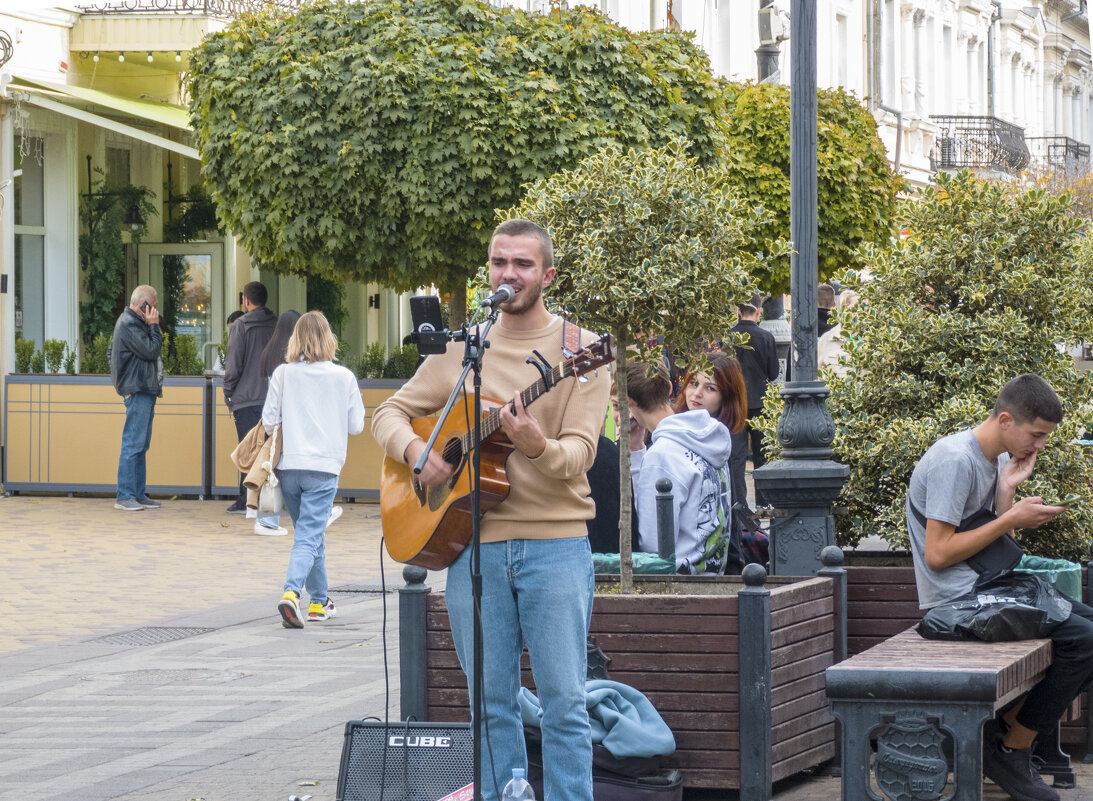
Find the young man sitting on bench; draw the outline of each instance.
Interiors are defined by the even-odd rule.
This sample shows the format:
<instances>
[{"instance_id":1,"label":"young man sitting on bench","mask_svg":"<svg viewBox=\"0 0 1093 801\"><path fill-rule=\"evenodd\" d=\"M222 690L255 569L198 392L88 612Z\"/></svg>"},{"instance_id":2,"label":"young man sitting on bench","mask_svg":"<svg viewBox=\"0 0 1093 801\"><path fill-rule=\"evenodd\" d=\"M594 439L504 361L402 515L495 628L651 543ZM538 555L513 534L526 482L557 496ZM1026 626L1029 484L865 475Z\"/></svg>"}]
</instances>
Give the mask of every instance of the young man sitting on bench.
<instances>
[{"instance_id":1,"label":"young man sitting on bench","mask_svg":"<svg viewBox=\"0 0 1093 801\"><path fill-rule=\"evenodd\" d=\"M1005 384L989 418L975 427L942 438L930 447L916 466L909 485L906 514L921 609L929 609L971 591L980 575L966 561L1014 529L1038 528L1066 510L1066 506L1045 506L1040 497L1027 497L1014 503L1015 489L1032 474L1037 455L1063 416L1062 405L1054 391L1041 377L1026 373ZM995 724L984 727L984 774L1019 801L1057 801L1060 795L1043 781L1031 764L1031 748L1038 733L1052 731L1065 710L1093 676L1093 609L1076 601L1070 618L1052 631L1053 661L1042 680ZM993 511L995 517L985 516L979 525L960 525L977 514Z\"/></svg>"}]
</instances>

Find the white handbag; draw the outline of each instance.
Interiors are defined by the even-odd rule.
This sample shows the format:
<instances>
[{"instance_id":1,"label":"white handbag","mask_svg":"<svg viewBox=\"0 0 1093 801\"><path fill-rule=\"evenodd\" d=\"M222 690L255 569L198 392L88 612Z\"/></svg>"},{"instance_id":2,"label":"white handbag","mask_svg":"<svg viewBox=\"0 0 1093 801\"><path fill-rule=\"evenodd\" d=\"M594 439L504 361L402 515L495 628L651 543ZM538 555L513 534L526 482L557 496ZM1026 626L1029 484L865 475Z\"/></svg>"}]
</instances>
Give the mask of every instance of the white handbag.
<instances>
[{"instance_id":1,"label":"white handbag","mask_svg":"<svg viewBox=\"0 0 1093 801\"><path fill-rule=\"evenodd\" d=\"M266 516L279 515L284 507L283 495L279 480L276 475L271 462L267 461L261 464L262 469L267 471L267 478L260 488L257 509L259 516ZM276 440L281 426L277 425L271 435L271 442L270 453L273 454L276 448Z\"/></svg>"}]
</instances>

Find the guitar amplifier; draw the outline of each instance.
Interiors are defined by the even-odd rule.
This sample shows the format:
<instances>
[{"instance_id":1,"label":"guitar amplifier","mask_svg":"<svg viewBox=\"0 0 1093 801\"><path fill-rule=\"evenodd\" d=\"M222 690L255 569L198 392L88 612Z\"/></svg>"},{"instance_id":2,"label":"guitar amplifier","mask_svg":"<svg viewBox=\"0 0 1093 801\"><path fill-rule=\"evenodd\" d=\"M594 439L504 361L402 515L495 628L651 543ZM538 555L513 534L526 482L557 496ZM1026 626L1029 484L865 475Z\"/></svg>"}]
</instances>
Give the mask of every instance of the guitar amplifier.
<instances>
[{"instance_id":1,"label":"guitar amplifier","mask_svg":"<svg viewBox=\"0 0 1093 801\"><path fill-rule=\"evenodd\" d=\"M473 747L469 723L392 722L355 720L347 722L337 785L336 801L471 801L473 797Z\"/></svg>"}]
</instances>

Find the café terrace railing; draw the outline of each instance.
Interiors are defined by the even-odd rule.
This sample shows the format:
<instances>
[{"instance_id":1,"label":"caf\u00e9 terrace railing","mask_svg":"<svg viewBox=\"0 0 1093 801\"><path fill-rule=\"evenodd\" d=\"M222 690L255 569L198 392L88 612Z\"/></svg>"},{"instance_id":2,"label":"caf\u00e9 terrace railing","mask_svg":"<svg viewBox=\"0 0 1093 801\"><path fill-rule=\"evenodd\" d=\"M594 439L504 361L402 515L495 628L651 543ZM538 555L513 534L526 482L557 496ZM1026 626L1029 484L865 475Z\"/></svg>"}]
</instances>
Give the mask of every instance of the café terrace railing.
<instances>
[{"instance_id":1,"label":"caf\u00e9 terrace railing","mask_svg":"<svg viewBox=\"0 0 1093 801\"><path fill-rule=\"evenodd\" d=\"M971 168L989 169L1012 173L1016 173L1028 166L1030 158L1024 135L1024 129L995 117L981 116L931 115L930 119L938 125L938 132L931 155L931 165L933 170Z\"/></svg>"}]
</instances>

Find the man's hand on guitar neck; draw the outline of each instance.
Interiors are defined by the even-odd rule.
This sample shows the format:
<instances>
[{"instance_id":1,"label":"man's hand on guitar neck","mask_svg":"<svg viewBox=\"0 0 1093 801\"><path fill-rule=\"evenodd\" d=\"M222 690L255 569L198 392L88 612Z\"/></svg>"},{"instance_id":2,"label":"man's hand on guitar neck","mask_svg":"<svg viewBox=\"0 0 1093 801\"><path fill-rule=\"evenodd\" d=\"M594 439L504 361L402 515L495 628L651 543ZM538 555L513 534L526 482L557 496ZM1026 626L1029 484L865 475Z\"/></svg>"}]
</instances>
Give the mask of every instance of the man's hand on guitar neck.
<instances>
[{"instance_id":1,"label":"man's hand on guitar neck","mask_svg":"<svg viewBox=\"0 0 1093 801\"><path fill-rule=\"evenodd\" d=\"M452 465L443 459L437 451L433 450L429 454L421 473L417 476L417 480L424 486L439 486L448 481L452 474ZM415 466L426 445L425 441L421 439L415 439L407 447L404 453L404 459L411 468Z\"/></svg>"},{"instance_id":2,"label":"man's hand on guitar neck","mask_svg":"<svg viewBox=\"0 0 1093 801\"><path fill-rule=\"evenodd\" d=\"M500 423L503 431L516 448L526 456L533 459L541 455L546 447L546 439L535 417L528 413L524 405L519 391L515 391L512 404L507 405L500 411Z\"/></svg>"}]
</instances>

